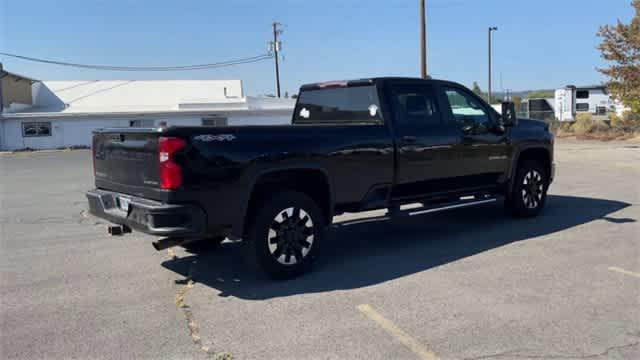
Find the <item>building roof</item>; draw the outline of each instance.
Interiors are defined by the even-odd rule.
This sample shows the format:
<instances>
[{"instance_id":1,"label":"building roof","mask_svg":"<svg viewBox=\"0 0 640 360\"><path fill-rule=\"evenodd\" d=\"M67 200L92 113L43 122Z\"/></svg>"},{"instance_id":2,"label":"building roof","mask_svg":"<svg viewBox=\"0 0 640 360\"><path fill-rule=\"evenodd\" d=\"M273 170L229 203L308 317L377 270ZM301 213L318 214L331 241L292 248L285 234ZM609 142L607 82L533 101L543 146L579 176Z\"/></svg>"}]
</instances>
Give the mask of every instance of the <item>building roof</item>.
<instances>
[{"instance_id":1,"label":"building roof","mask_svg":"<svg viewBox=\"0 0 640 360\"><path fill-rule=\"evenodd\" d=\"M588 85L582 86L568 85L564 87L566 88L574 88L578 90L606 90L607 88L607 86L602 84L598 84L594 85Z\"/></svg>"},{"instance_id":2,"label":"building roof","mask_svg":"<svg viewBox=\"0 0 640 360\"><path fill-rule=\"evenodd\" d=\"M210 103L233 102L243 97L241 80L164 80L138 81L134 80L108 81L99 81L43 81L39 84L34 84L34 110L50 112L83 113L89 112L176 111L180 109L180 104L196 103Z\"/></svg>"},{"instance_id":3,"label":"building roof","mask_svg":"<svg viewBox=\"0 0 640 360\"><path fill-rule=\"evenodd\" d=\"M0 70L0 78L3 78L7 76L14 78L17 81L23 80L32 83L39 81L39 80L34 79L18 74L6 71L7 70Z\"/></svg>"},{"instance_id":4,"label":"building roof","mask_svg":"<svg viewBox=\"0 0 640 360\"><path fill-rule=\"evenodd\" d=\"M296 100L288 99L244 97L241 80L108 80L95 80L93 81L43 81L33 84L33 106L11 114L4 114L5 117L19 117L48 116L55 117L78 116L95 116L121 114L168 113L190 113L261 110L292 110Z\"/></svg>"}]
</instances>

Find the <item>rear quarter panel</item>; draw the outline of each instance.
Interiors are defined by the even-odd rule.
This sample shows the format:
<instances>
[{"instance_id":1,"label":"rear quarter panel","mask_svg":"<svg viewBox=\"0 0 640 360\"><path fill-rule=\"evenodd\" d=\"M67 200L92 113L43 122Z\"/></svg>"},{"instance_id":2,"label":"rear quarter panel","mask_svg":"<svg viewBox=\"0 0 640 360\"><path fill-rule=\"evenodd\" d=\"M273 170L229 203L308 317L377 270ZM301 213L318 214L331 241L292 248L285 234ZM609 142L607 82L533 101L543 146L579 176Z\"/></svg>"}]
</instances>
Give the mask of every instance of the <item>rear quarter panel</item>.
<instances>
[{"instance_id":1,"label":"rear quarter panel","mask_svg":"<svg viewBox=\"0 0 640 360\"><path fill-rule=\"evenodd\" d=\"M253 186L263 174L282 169L317 169L327 175L334 204L355 203L360 202L374 185L389 184L393 181L393 143L387 127L383 125L287 125L283 126L262 126L203 128L175 128L168 131L167 136L175 135L188 138L189 146L183 158L185 186L188 190L199 197L208 214L217 217L209 222L231 224L235 232L242 228L247 204Z\"/></svg>"}]
</instances>

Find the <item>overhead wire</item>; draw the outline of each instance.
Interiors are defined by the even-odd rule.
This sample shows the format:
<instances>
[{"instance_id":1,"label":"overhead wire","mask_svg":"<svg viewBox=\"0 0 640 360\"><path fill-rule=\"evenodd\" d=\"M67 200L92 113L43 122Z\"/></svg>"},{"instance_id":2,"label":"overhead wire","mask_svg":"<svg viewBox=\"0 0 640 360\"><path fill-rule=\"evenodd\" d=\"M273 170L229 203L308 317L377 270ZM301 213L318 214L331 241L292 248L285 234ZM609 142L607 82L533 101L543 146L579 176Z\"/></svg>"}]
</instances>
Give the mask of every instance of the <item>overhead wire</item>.
<instances>
[{"instance_id":1,"label":"overhead wire","mask_svg":"<svg viewBox=\"0 0 640 360\"><path fill-rule=\"evenodd\" d=\"M272 59L273 55L268 53L251 57L230 60L221 62L200 64L179 66L119 66L107 65L85 64L38 58L4 52L0 52L0 55L22 60L47 64L95 70L116 71L186 71L212 69L237 65L252 63Z\"/></svg>"}]
</instances>

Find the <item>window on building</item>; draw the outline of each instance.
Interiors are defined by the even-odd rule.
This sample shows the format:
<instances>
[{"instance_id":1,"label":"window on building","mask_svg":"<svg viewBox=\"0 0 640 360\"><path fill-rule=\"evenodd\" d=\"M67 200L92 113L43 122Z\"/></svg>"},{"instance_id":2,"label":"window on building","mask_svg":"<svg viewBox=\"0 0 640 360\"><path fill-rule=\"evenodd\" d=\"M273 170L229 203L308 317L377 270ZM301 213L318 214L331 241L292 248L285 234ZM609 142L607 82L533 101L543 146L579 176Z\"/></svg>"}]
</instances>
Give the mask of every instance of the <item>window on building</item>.
<instances>
[{"instance_id":1,"label":"window on building","mask_svg":"<svg viewBox=\"0 0 640 360\"><path fill-rule=\"evenodd\" d=\"M141 128L150 128L154 127L154 120L152 119L135 119L137 120L133 120L129 121L130 127Z\"/></svg>"},{"instance_id":2,"label":"window on building","mask_svg":"<svg viewBox=\"0 0 640 360\"><path fill-rule=\"evenodd\" d=\"M588 99L589 97L589 91L587 90L580 90L576 91L576 98L579 99Z\"/></svg>"},{"instance_id":3,"label":"window on building","mask_svg":"<svg viewBox=\"0 0 640 360\"><path fill-rule=\"evenodd\" d=\"M22 127L23 137L36 137L51 136L51 122L23 122Z\"/></svg>"},{"instance_id":4,"label":"window on building","mask_svg":"<svg viewBox=\"0 0 640 360\"><path fill-rule=\"evenodd\" d=\"M206 118L202 118L202 126L209 126L218 127L227 126L228 124L228 119L225 117L204 117Z\"/></svg>"},{"instance_id":5,"label":"window on building","mask_svg":"<svg viewBox=\"0 0 640 360\"><path fill-rule=\"evenodd\" d=\"M589 104L587 103L576 103L576 111L579 112L588 112L589 110Z\"/></svg>"},{"instance_id":6,"label":"window on building","mask_svg":"<svg viewBox=\"0 0 640 360\"><path fill-rule=\"evenodd\" d=\"M596 109L596 115L606 115L607 109L605 106L597 106Z\"/></svg>"}]
</instances>

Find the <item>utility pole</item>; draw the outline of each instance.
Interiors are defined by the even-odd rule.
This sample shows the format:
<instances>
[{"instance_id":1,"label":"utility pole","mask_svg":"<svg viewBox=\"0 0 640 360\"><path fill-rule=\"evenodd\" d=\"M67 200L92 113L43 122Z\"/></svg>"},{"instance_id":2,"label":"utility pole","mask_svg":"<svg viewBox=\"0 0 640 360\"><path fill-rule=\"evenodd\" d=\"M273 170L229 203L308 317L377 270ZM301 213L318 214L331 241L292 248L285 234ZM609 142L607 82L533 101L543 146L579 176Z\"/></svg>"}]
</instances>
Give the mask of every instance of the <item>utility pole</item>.
<instances>
[{"instance_id":1,"label":"utility pole","mask_svg":"<svg viewBox=\"0 0 640 360\"><path fill-rule=\"evenodd\" d=\"M488 100L489 104L491 104L492 98L492 85L491 87L492 81L492 31L496 31L499 29L496 27L489 27L488 30Z\"/></svg>"},{"instance_id":2,"label":"utility pole","mask_svg":"<svg viewBox=\"0 0 640 360\"><path fill-rule=\"evenodd\" d=\"M3 65L0 61L0 112L1 114L4 110L4 101L2 89L2 80L4 77L5 76L3 68Z\"/></svg>"},{"instance_id":3,"label":"utility pole","mask_svg":"<svg viewBox=\"0 0 640 360\"><path fill-rule=\"evenodd\" d=\"M420 36L420 68L421 78L427 78L427 70L426 47L426 27L425 4L425 0L419 0L419 14L420 22L419 20Z\"/></svg>"},{"instance_id":4,"label":"utility pole","mask_svg":"<svg viewBox=\"0 0 640 360\"><path fill-rule=\"evenodd\" d=\"M281 97L280 84L279 65L279 61L278 57L281 46L281 44L278 40L278 35L282 34L282 30L278 27L282 25L277 22L273 22L272 26L273 28L273 41L270 47L274 53L275 66L276 78L276 87L277 97L279 98Z\"/></svg>"}]
</instances>

